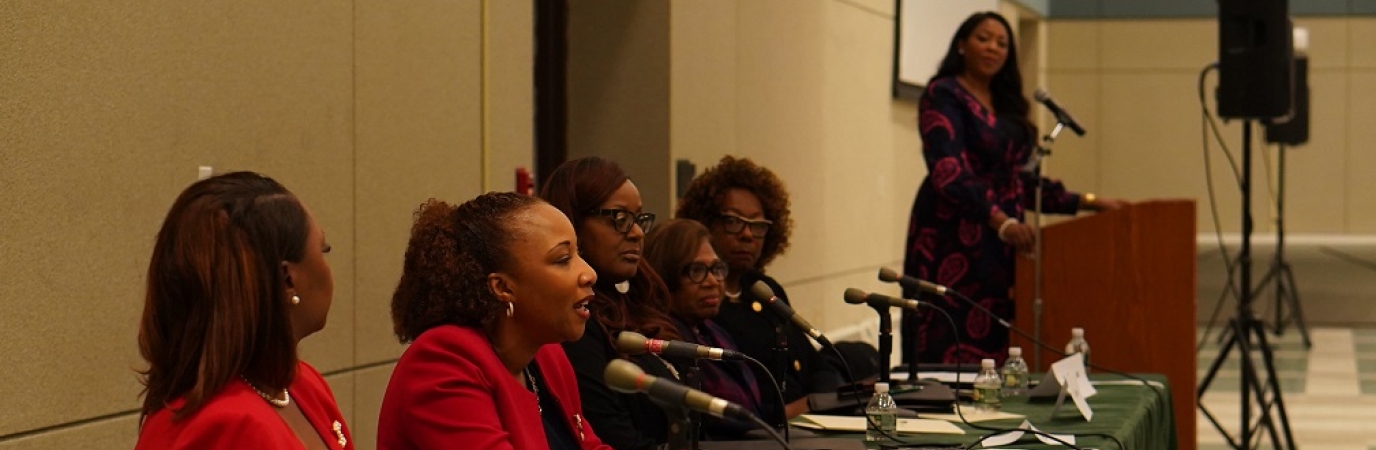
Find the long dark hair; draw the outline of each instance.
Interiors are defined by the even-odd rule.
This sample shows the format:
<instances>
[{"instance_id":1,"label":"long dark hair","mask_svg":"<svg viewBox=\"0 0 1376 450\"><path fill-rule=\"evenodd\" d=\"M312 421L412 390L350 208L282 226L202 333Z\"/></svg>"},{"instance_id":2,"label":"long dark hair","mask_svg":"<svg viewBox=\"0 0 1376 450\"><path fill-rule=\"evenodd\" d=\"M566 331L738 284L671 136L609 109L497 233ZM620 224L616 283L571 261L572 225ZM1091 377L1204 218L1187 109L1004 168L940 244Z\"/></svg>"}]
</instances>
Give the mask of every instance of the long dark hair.
<instances>
[{"instance_id":1,"label":"long dark hair","mask_svg":"<svg viewBox=\"0 0 1376 450\"><path fill-rule=\"evenodd\" d=\"M515 239L513 216L544 201L517 193L485 193L456 207L432 198L418 208L405 255L402 275L391 301L391 310L395 334L402 343L413 341L428 329L445 324L451 324L488 331L505 307L491 290L487 281L488 274L506 270L512 264L510 247Z\"/></svg>"},{"instance_id":2,"label":"long dark hair","mask_svg":"<svg viewBox=\"0 0 1376 450\"><path fill-rule=\"evenodd\" d=\"M1004 27L1009 36L1007 57L1004 64L992 79L990 88L993 105L998 114L1014 120L1027 128L1035 135L1035 127L1029 119L1030 103L1023 93L1023 82L1020 74L1017 47L1010 24L1005 18L996 12L988 11L973 14L962 23L949 43L948 51L940 64L936 74L928 81L959 75L965 71L964 55L959 54L959 44L969 38L973 33L976 27L986 20L995 20Z\"/></svg>"},{"instance_id":3,"label":"long dark hair","mask_svg":"<svg viewBox=\"0 0 1376 450\"><path fill-rule=\"evenodd\" d=\"M650 337L676 340L680 338L666 312L670 294L664 282L642 257L639 263L636 275L630 279L630 295L620 294L609 279L600 277L594 287L596 296L591 305L594 318L611 333L627 330L633 330ZM540 196L568 217L583 242L584 224L589 212L606 202L629 178L622 168L614 162L600 157L591 156L565 162L555 169L541 189Z\"/></svg>"},{"instance_id":4,"label":"long dark hair","mask_svg":"<svg viewBox=\"0 0 1376 450\"><path fill-rule=\"evenodd\" d=\"M237 375L272 393L290 386L298 359L289 316L282 261L299 262L303 257L309 229L308 216L296 197L275 180L252 172L234 172L199 181L186 188L175 200L158 233L149 266L144 310L139 330L139 351L150 367L142 373L145 386L141 420L182 396L185 404L173 416L179 420L195 413Z\"/></svg>"}]
</instances>

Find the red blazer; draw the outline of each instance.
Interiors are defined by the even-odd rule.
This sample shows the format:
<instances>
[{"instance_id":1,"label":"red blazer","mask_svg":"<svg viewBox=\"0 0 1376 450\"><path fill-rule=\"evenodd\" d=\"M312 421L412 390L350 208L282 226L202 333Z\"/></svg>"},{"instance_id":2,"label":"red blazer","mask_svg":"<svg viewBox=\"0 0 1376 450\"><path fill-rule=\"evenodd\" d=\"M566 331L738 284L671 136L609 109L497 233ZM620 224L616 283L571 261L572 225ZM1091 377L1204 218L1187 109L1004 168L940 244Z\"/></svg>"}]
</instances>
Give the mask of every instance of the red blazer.
<instances>
[{"instance_id":1,"label":"red blazer","mask_svg":"<svg viewBox=\"0 0 1376 450\"><path fill-rule=\"evenodd\" d=\"M423 332L405 352L396 365L383 401L378 424L378 450L467 449L548 449L548 444L536 396L514 378L501 362L489 340L477 330L451 325L442 325ZM583 415L575 374L561 346L551 343L541 348L534 357L542 378L550 392L541 391L541 395L551 395L560 405L566 423L583 450L611 450L593 432Z\"/></svg>"},{"instance_id":2,"label":"red blazer","mask_svg":"<svg viewBox=\"0 0 1376 450\"><path fill-rule=\"evenodd\" d=\"M268 403L251 387L241 379L236 377L194 414L182 420L173 420L173 409L182 407L184 399L178 399L145 418L135 450L214 450L218 449L289 450L303 450L304 446L274 407ZM332 393L322 376L308 364L299 361L294 379L288 389L292 402L299 407L328 449L354 450L355 445Z\"/></svg>"}]
</instances>

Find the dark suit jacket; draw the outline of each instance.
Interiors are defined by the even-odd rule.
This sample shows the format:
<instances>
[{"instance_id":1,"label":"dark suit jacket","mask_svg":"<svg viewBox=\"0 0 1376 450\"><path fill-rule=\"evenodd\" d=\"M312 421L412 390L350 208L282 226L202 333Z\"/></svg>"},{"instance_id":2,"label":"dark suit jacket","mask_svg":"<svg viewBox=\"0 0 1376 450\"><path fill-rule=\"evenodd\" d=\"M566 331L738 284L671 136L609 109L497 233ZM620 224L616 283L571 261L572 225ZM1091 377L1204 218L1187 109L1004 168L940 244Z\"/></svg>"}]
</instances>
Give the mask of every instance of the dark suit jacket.
<instances>
[{"instance_id":1,"label":"dark suit jacket","mask_svg":"<svg viewBox=\"0 0 1376 450\"><path fill-rule=\"evenodd\" d=\"M817 392L833 392L842 381L840 374L827 365L807 335L789 321L777 315L767 306L743 293L741 298L728 298L713 321L729 333L742 352L760 361L769 368L778 382L783 385L783 395L786 402L791 402ZM782 406L777 404L777 397L767 385L769 378L766 374L756 372L756 378L762 385L761 394L767 413L765 420L777 423ZM766 283L783 302L789 302L788 296L776 280L757 272L750 272L742 275L741 284L743 291L757 281ZM777 351L781 340L787 345L787 354Z\"/></svg>"}]
</instances>

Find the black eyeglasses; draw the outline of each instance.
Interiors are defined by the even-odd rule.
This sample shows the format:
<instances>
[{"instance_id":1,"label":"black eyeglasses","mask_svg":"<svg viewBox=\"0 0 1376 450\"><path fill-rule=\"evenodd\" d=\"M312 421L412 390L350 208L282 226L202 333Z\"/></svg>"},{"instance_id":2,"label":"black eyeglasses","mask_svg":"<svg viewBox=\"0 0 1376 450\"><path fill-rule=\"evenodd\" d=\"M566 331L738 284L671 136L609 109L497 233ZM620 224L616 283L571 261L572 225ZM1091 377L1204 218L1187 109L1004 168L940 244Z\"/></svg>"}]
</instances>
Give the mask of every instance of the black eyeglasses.
<instances>
[{"instance_id":1,"label":"black eyeglasses","mask_svg":"<svg viewBox=\"0 0 1376 450\"><path fill-rule=\"evenodd\" d=\"M685 267L681 273L694 283L702 283L710 272L718 281L724 280L728 273L728 267L724 262L717 260L710 265L700 262L694 262Z\"/></svg>"},{"instance_id":2,"label":"black eyeglasses","mask_svg":"<svg viewBox=\"0 0 1376 450\"><path fill-rule=\"evenodd\" d=\"M636 214L624 209L597 209L590 212L591 214L610 217L612 225L616 231L624 234L630 232L633 224L638 224L641 228L643 232L648 232L655 222L655 214L651 213L644 213Z\"/></svg>"},{"instance_id":3,"label":"black eyeglasses","mask_svg":"<svg viewBox=\"0 0 1376 450\"><path fill-rule=\"evenodd\" d=\"M758 220L745 218L740 216L728 213L721 213L721 224L726 232L734 234L739 233L748 225L752 235L759 237L765 236L774 222L762 219Z\"/></svg>"}]
</instances>

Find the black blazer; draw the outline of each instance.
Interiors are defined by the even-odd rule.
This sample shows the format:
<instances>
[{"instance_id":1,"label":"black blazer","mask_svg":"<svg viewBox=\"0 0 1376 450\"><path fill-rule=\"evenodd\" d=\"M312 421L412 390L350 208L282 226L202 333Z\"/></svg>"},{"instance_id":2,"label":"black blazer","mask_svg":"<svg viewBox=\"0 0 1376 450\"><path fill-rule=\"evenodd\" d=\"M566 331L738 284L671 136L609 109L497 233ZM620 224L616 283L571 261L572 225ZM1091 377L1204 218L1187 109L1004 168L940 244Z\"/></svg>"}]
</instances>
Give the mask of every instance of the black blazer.
<instances>
[{"instance_id":1,"label":"black blazer","mask_svg":"<svg viewBox=\"0 0 1376 450\"><path fill-rule=\"evenodd\" d=\"M798 327L776 314L766 305L744 294L739 298L728 298L713 321L726 330L744 353L760 361L768 367L782 387L785 402L790 403L811 393L834 392L842 382L842 375L826 364L819 351L815 349L809 337ZM778 405L777 396L768 385L769 377L755 368L757 379L761 385L761 395L765 411L776 411L778 416L764 418L779 424L783 405ZM766 283L780 300L791 304L782 287L773 279L761 273L751 272L742 275L741 284L743 292L756 281ZM777 351L780 342L787 346L787 354Z\"/></svg>"}]
</instances>

